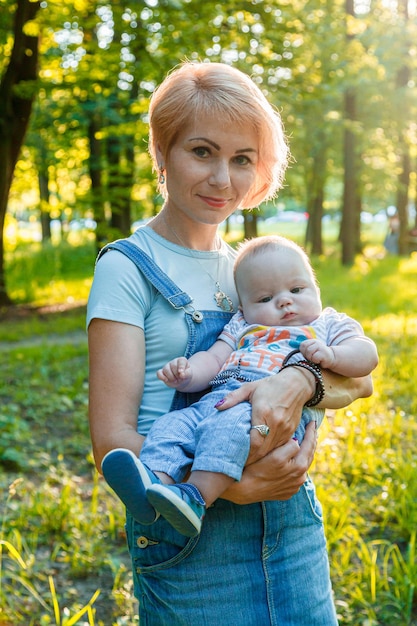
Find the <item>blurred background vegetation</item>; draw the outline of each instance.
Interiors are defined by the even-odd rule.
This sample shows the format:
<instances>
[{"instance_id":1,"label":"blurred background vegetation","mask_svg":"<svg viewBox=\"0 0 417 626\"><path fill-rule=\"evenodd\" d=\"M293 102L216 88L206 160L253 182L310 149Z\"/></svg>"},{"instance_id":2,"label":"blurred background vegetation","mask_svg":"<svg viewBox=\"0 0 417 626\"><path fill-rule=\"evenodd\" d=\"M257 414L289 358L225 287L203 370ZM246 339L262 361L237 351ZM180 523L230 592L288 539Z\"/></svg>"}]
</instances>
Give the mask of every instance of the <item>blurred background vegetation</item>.
<instances>
[{"instance_id":1,"label":"blurred background vegetation","mask_svg":"<svg viewBox=\"0 0 417 626\"><path fill-rule=\"evenodd\" d=\"M76 233L60 245L18 242L9 266L16 289L11 295L27 305L9 308L0 325L0 626L137 626L137 610L123 528L124 516L121 503L98 475L92 459L87 416L88 389L87 344L85 328L85 302L91 282L95 253L95 239L91 233ZM381 226L374 222L364 227L365 249L352 266L340 265L336 228L324 228L326 254L311 258L320 284L323 302L358 318L379 347L380 363L374 374L374 395L340 411L329 411L321 429L312 473L323 506L336 605L341 626L417 626L417 559L416 540L417 518L417 396L415 392L415 347L417 339L417 253L404 257L383 254ZM305 234L306 222L260 222L260 234L277 231L301 243ZM233 244L243 236L243 223L235 224L226 237Z\"/></svg>"},{"instance_id":2,"label":"blurred background vegetation","mask_svg":"<svg viewBox=\"0 0 417 626\"><path fill-rule=\"evenodd\" d=\"M233 245L244 237L276 232L293 238L311 253L325 303L357 317L378 346L381 360L374 376L375 394L343 410L328 413L312 470L324 508L337 610L342 626L415 626L417 622L417 492L415 356L417 333L416 177L417 159L417 17L415 0L229 0L222 2L187 0L0 0L0 489L0 626L133 626L138 624L123 530L123 509L94 469L87 420L88 381L85 310L97 249L107 240L126 235L157 212L161 205L147 151L147 111L150 94L169 71L184 59L222 61L248 72L282 113L293 156L284 187L276 201L249 213L237 214L221 227L223 235ZM398 254L388 254L383 245L393 211L398 219Z\"/></svg>"},{"instance_id":3,"label":"blurred background vegetation","mask_svg":"<svg viewBox=\"0 0 417 626\"><path fill-rule=\"evenodd\" d=\"M150 217L161 207L147 151L147 110L150 95L165 74L184 59L222 61L248 72L282 113L294 159L278 201L244 217L245 236L257 235L257 216L275 217L286 209L307 214L306 244L315 255L323 252L322 219L338 219L341 263L350 265L363 246L362 225L365 219L384 219L387 207L396 207L399 219L399 253L408 253L415 226L417 127L417 28L415 0L262 0L217 2L192 0L127 0L110 3L105 0L0 0L0 281L0 304L9 305L11 284L4 259L5 233L12 242L22 224L43 241L67 237L74 228L93 227L98 244L130 233L131 224Z\"/></svg>"}]
</instances>

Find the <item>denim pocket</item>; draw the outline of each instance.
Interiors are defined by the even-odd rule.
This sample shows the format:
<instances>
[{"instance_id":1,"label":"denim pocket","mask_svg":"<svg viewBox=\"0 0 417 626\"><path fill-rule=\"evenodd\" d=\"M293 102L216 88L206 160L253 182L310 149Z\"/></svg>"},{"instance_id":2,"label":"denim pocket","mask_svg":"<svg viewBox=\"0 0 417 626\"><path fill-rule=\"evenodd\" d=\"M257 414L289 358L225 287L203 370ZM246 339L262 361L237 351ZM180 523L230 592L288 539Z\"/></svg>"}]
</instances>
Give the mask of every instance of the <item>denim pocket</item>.
<instances>
[{"instance_id":1,"label":"denim pocket","mask_svg":"<svg viewBox=\"0 0 417 626\"><path fill-rule=\"evenodd\" d=\"M172 526L161 517L154 524L148 525L143 525L138 523L129 515L126 522L126 530L128 546L134 568L136 569L137 573L145 573L169 568L179 564L182 561L191 553L198 541L198 537L194 538L190 538L183 535L174 530Z\"/></svg>"},{"instance_id":2,"label":"denim pocket","mask_svg":"<svg viewBox=\"0 0 417 626\"><path fill-rule=\"evenodd\" d=\"M315 488L314 484L310 478L308 477L301 489L302 489L308 502L309 508L313 517L319 524L323 524L323 513L322 506L320 502L317 497Z\"/></svg>"}]
</instances>

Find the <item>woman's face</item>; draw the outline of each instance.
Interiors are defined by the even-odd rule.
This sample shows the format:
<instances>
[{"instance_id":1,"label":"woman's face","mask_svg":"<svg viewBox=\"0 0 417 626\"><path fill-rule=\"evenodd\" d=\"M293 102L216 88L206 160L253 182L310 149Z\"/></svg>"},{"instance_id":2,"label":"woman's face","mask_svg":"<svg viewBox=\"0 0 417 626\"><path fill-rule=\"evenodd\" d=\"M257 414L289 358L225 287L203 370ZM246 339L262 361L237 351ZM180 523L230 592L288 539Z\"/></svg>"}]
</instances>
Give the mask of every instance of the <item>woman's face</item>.
<instances>
[{"instance_id":1,"label":"woman's face","mask_svg":"<svg viewBox=\"0 0 417 626\"><path fill-rule=\"evenodd\" d=\"M237 209L255 181L259 157L258 150L258 138L255 130L247 127L223 124L221 120L209 116L187 125L177 138L164 163L163 157L159 159L165 166L167 196L166 205L170 211L180 212L182 216L201 223L215 225L219 224Z\"/></svg>"}]
</instances>

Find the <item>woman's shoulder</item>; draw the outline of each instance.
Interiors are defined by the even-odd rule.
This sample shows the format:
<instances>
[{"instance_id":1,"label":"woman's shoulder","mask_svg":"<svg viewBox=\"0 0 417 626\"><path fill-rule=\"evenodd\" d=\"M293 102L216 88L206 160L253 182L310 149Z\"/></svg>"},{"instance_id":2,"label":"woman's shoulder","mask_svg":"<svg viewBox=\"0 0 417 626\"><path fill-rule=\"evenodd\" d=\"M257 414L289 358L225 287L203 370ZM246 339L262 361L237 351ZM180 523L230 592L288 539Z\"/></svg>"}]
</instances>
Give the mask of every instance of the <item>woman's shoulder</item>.
<instances>
[{"instance_id":1,"label":"woman's shoulder","mask_svg":"<svg viewBox=\"0 0 417 626\"><path fill-rule=\"evenodd\" d=\"M173 244L159 235L151 228L145 225L138 228L134 232L127 240L137 246L145 252L151 255L152 251L157 251L161 249L174 251L175 247Z\"/></svg>"},{"instance_id":2,"label":"woman's shoulder","mask_svg":"<svg viewBox=\"0 0 417 626\"><path fill-rule=\"evenodd\" d=\"M146 261L147 256L162 270L166 265L168 268L176 257L178 263L178 251L174 249L175 246L155 233L151 228L145 226L139 228L131 235L125 238L110 242L101 252L98 258L98 266L102 265L101 260L103 258L103 265L124 271L130 267L132 271L135 265L142 266ZM139 255L135 254L134 248L138 248L142 254Z\"/></svg>"}]
</instances>

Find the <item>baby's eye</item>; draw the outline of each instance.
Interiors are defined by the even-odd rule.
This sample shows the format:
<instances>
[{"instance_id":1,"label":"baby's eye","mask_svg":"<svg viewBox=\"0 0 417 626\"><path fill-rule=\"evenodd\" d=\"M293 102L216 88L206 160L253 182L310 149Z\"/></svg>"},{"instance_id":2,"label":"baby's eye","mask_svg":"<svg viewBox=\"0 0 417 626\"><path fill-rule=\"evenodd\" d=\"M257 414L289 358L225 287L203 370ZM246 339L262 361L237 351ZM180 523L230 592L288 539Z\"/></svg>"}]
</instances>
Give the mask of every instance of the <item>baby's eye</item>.
<instances>
[{"instance_id":1,"label":"baby's eye","mask_svg":"<svg viewBox=\"0 0 417 626\"><path fill-rule=\"evenodd\" d=\"M301 293L302 289L302 287L295 287L291 289L291 293L296 294Z\"/></svg>"},{"instance_id":2,"label":"baby's eye","mask_svg":"<svg viewBox=\"0 0 417 626\"><path fill-rule=\"evenodd\" d=\"M271 296L266 296L262 298L259 301L259 303L266 303L272 300Z\"/></svg>"}]
</instances>

